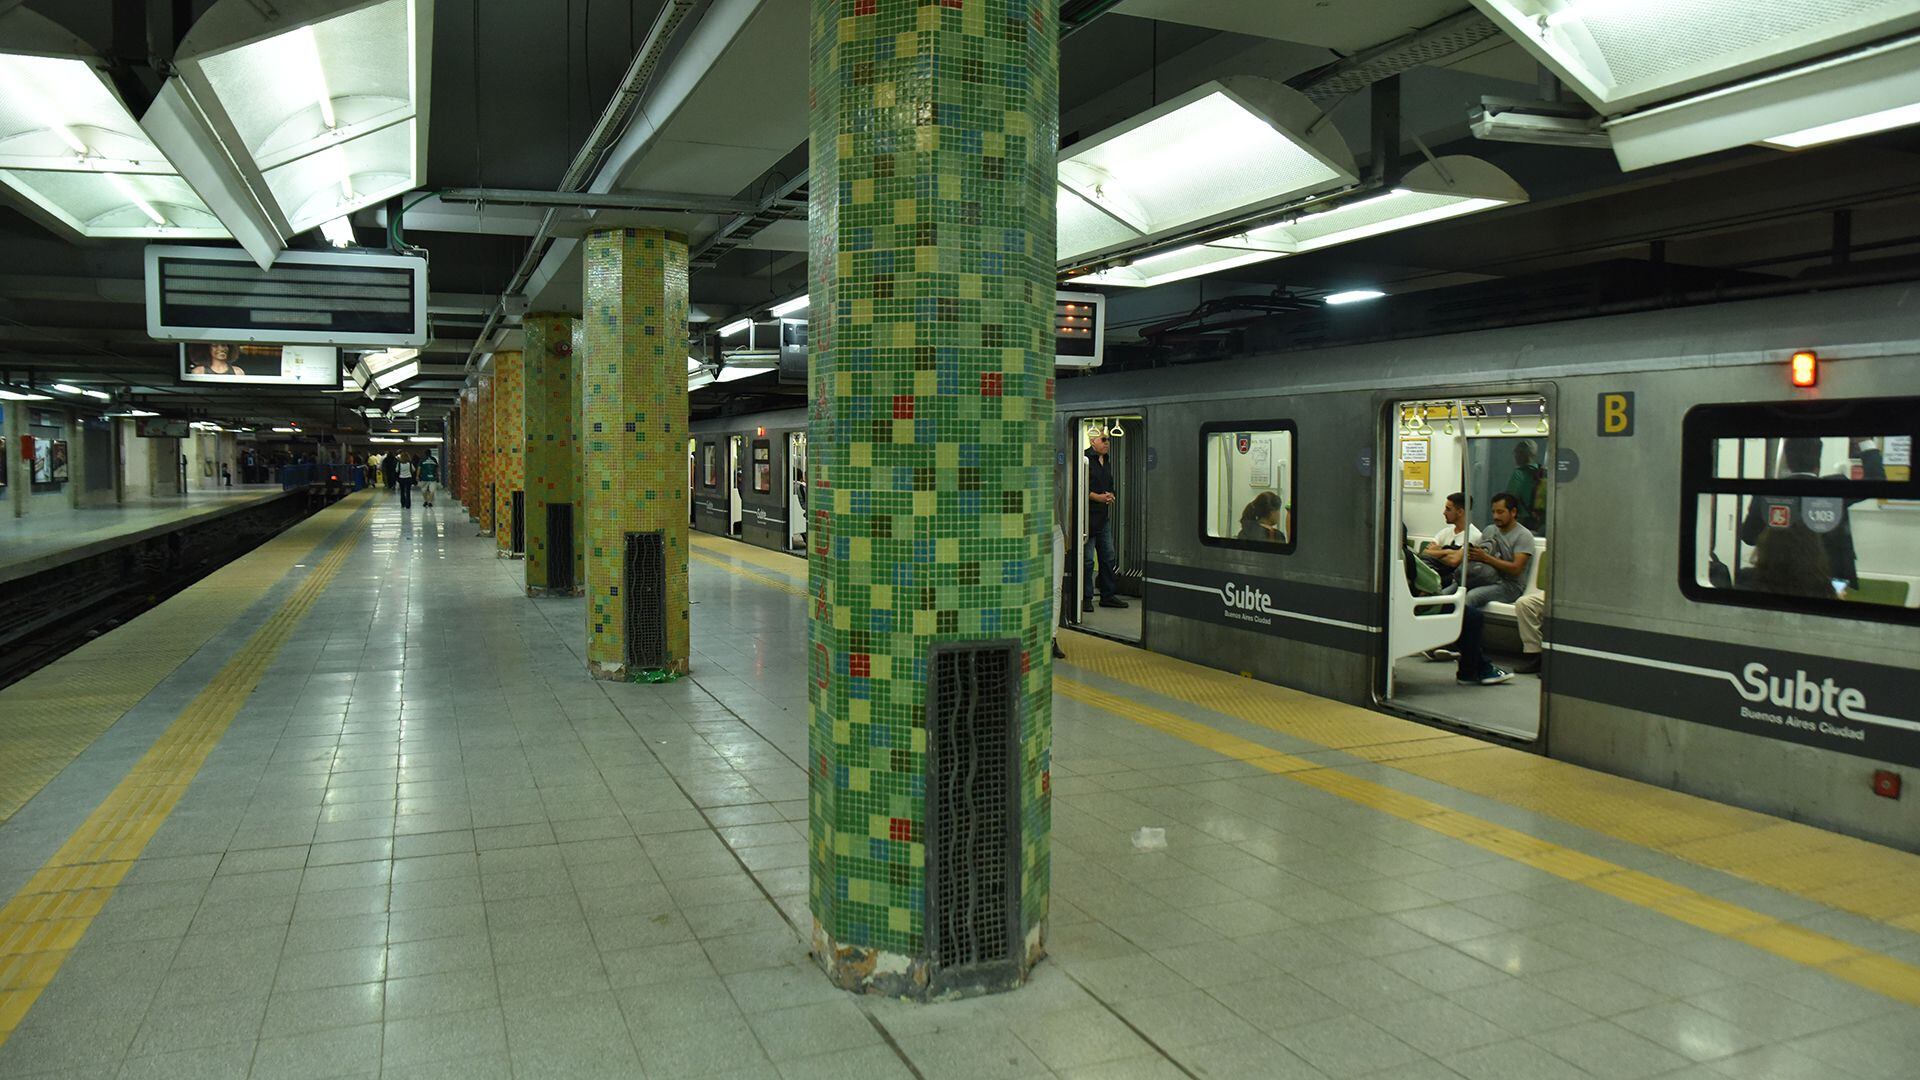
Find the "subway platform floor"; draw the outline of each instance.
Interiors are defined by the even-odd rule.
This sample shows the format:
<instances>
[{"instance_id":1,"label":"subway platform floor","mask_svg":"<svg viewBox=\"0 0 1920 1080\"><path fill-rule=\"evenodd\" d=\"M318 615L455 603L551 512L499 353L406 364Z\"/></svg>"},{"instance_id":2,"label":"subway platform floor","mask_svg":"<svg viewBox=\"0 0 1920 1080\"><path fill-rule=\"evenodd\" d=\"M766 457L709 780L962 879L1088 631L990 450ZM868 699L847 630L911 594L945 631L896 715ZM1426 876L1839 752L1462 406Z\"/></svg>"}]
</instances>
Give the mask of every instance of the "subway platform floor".
<instances>
[{"instance_id":1,"label":"subway platform floor","mask_svg":"<svg viewBox=\"0 0 1920 1080\"><path fill-rule=\"evenodd\" d=\"M1056 677L1051 955L1017 993L929 1005L856 997L831 987L807 954L804 564L707 537L693 549L693 676L664 686L596 683L582 669L584 601L525 598L520 573L448 498L403 512L392 496L360 492L195 588L253 589L250 602L0 828L0 1077L641 1077L1198 1078L1913 1077L1920 1036L1920 858L1604 776L1069 633ZM158 608L114 635L166 635L171 614ZM5 761L8 698L0 691L0 763ZM1164 829L1164 846L1135 841L1141 828Z\"/></svg>"},{"instance_id":2,"label":"subway platform floor","mask_svg":"<svg viewBox=\"0 0 1920 1080\"><path fill-rule=\"evenodd\" d=\"M26 515L0 517L0 581L12 580L79 557L274 499L286 494L278 483L198 489L183 495L142 497L132 496L122 503L78 507L47 505L47 500L37 500Z\"/></svg>"}]
</instances>

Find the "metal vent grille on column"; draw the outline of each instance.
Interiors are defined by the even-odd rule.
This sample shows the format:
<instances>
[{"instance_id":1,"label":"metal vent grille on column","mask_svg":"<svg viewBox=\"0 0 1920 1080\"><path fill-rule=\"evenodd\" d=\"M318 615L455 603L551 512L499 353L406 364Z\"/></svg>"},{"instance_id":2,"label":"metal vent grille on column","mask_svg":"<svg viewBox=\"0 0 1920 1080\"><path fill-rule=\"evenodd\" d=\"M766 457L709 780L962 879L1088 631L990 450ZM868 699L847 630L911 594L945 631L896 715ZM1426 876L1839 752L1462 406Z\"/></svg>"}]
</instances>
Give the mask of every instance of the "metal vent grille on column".
<instances>
[{"instance_id":1,"label":"metal vent grille on column","mask_svg":"<svg viewBox=\"0 0 1920 1080\"><path fill-rule=\"evenodd\" d=\"M622 586L625 614L625 633L628 668L641 670L664 668L668 662L666 640L666 572L663 531L626 533L624 571Z\"/></svg>"},{"instance_id":2,"label":"metal vent grille on column","mask_svg":"<svg viewBox=\"0 0 1920 1080\"><path fill-rule=\"evenodd\" d=\"M510 551L514 554L524 554L525 545L524 499L526 493L522 490L510 491L510 515L509 530Z\"/></svg>"},{"instance_id":3,"label":"metal vent grille on column","mask_svg":"<svg viewBox=\"0 0 1920 1080\"><path fill-rule=\"evenodd\" d=\"M1020 949L1019 906L1021 853L1019 716L1017 689L1019 666L1017 641L936 645L930 652L927 694L927 941L935 977L947 985L1017 975Z\"/></svg>"},{"instance_id":4,"label":"metal vent grille on column","mask_svg":"<svg viewBox=\"0 0 1920 1080\"><path fill-rule=\"evenodd\" d=\"M575 543L573 533L573 506L569 503L548 503L547 508L547 530L546 573L547 588L555 590L572 590L575 586Z\"/></svg>"}]
</instances>

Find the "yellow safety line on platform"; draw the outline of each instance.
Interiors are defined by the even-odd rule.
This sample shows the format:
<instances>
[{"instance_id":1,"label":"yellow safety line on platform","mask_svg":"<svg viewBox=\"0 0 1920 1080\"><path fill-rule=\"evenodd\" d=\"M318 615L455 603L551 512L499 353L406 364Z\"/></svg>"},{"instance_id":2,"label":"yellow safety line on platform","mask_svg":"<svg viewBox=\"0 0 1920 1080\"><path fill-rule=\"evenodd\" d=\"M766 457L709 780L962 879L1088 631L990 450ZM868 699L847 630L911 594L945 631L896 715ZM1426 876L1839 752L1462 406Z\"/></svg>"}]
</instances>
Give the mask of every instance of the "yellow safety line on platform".
<instances>
[{"instance_id":1,"label":"yellow safety line on platform","mask_svg":"<svg viewBox=\"0 0 1920 1080\"><path fill-rule=\"evenodd\" d=\"M1920 968L1711 896L1349 774L1215 729L1209 726L1055 674L1056 693L1237 760L1500 855L1520 863L1783 958L1812 967L1910 1005L1920 1006Z\"/></svg>"},{"instance_id":2,"label":"yellow safety line on platform","mask_svg":"<svg viewBox=\"0 0 1920 1080\"><path fill-rule=\"evenodd\" d=\"M304 617L355 548L365 530L351 528L189 704L65 843L0 911L0 1045L4 1044L48 985L185 792L299 622ZM344 502L308 520L329 533L356 506ZM137 620L131 626L135 633L154 631ZM353 500L364 506L368 497Z\"/></svg>"},{"instance_id":3,"label":"yellow safety line on platform","mask_svg":"<svg viewBox=\"0 0 1920 1080\"><path fill-rule=\"evenodd\" d=\"M101 636L0 691L0 822L4 822L212 637L254 603L295 564L305 559L315 543L339 522L315 514L143 614L140 631L124 626ZM165 633L150 632L156 623L166 626Z\"/></svg>"},{"instance_id":4,"label":"yellow safety line on platform","mask_svg":"<svg viewBox=\"0 0 1920 1080\"><path fill-rule=\"evenodd\" d=\"M777 552L747 544L740 541L715 537L709 534L691 533L692 546L714 555L724 556L738 563L747 563L804 581L808 574L808 562L804 556Z\"/></svg>"},{"instance_id":5,"label":"yellow safety line on platform","mask_svg":"<svg viewBox=\"0 0 1920 1080\"><path fill-rule=\"evenodd\" d=\"M1920 968L1667 881L1216 729L1206 724L1130 700L1056 673L1054 682L1055 692L1210 750L1482 848L1521 863L1840 978L1908 1004L1920 1006ZM1459 753L1465 737L1263 683L1259 683L1076 633L1068 642L1069 663L1089 672L1248 722L1398 768L1430 747L1441 753ZM702 559L742 576L772 584L764 577L712 557ZM1267 707L1258 715L1246 706L1254 699ZM1545 760L1513 751L1502 752L1532 760Z\"/></svg>"},{"instance_id":6,"label":"yellow safety line on platform","mask_svg":"<svg viewBox=\"0 0 1920 1080\"><path fill-rule=\"evenodd\" d=\"M805 598L808 594L803 586L754 571L717 557L697 548L690 548L689 553L692 558L748 579L794 596Z\"/></svg>"},{"instance_id":7,"label":"yellow safety line on platform","mask_svg":"<svg viewBox=\"0 0 1920 1080\"><path fill-rule=\"evenodd\" d=\"M1255 681L1112 642L1075 635L1068 661L1084 671L1284 734L1327 746L1529 812L1545 815L1680 859L1906 930L1920 933L1920 857L1878 844L1467 737L1272 684Z\"/></svg>"}]
</instances>

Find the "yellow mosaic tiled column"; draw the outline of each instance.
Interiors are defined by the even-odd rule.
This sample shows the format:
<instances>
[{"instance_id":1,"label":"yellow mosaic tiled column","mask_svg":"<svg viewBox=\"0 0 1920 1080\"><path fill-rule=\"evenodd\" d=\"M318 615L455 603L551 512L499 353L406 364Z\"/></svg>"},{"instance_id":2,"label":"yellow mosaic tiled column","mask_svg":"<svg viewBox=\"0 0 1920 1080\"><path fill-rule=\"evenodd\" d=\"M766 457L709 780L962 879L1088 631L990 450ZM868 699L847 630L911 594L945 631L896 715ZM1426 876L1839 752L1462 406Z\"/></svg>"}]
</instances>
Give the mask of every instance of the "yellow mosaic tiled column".
<instances>
[{"instance_id":1,"label":"yellow mosaic tiled column","mask_svg":"<svg viewBox=\"0 0 1920 1080\"><path fill-rule=\"evenodd\" d=\"M686 356L688 255L684 237L656 229L619 229L590 232L585 243L585 347L581 373L588 652L589 669L597 678L624 679L655 671L688 671L687 510L684 464L688 425ZM626 587L629 548L645 551L657 535L664 576L655 584L664 600L656 611L640 610ZM658 634L657 643L640 635Z\"/></svg>"},{"instance_id":2,"label":"yellow mosaic tiled column","mask_svg":"<svg viewBox=\"0 0 1920 1080\"><path fill-rule=\"evenodd\" d=\"M523 489L525 460L523 355L518 351L502 351L493 355L494 509L494 530L498 554L503 557L520 557L521 553L513 550L512 510L513 494Z\"/></svg>"},{"instance_id":3,"label":"yellow mosaic tiled column","mask_svg":"<svg viewBox=\"0 0 1920 1080\"><path fill-rule=\"evenodd\" d=\"M478 535L492 536L495 530L493 494L494 489L495 457L493 439L494 408L493 379L490 374L483 374L476 382L476 406L475 470L473 500L467 505L479 528Z\"/></svg>"},{"instance_id":4,"label":"yellow mosaic tiled column","mask_svg":"<svg viewBox=\"0 0 1920 1080\"><path fill-rule=\"evenodd\" d=\"M527 345L524 353L525 479L525 584L529 595L581 595L583 575L580 557L579 458L577 447L578 374L579 356L574 346L578 321L563 313L529 313L522 322ZM556 506L567 506L571 521L566 527L567 557L575 565L550 572L554 564L549 554Z\"/></svg>"}]
</instances>

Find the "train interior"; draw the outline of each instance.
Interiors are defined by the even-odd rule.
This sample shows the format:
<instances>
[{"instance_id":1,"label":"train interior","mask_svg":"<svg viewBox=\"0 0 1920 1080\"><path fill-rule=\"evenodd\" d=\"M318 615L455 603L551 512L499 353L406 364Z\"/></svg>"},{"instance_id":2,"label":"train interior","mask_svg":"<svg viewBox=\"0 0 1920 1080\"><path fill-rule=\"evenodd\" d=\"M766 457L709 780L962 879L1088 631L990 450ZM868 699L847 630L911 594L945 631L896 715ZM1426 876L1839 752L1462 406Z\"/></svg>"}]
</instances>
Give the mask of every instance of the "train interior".
<instances>
[{"instance_id":1,"label":"train interior","mask_svg":"<svg viewBox=\"0 0 1920 1080\"><path fill-rule=\"evenodd\" d=\"M1391 412L1395 473L1389 486L1387 522L1399 523L1399 530L1382 529L1388 609L1386 659L1382 700L1412 713L1528 742L1539 736L1543 695L1537 641L1528 653L1513 600L1486 603L1484 644L1489 662L1513 673L1512 681L1495 685L1458 682L1457 656L1468 584L1480 584L1479 571L1467 582L1428 547L1447 526L1446 505L1451 495L1463 495L1470 534L1491 528L1493 497L1504 491L1520 503L1517 521L1533 535L1536 551L1526 564L1520 596L1547 595L1551 562L1548 494L1552 486L1552 424L1546 399L1535 395L1447 399L1397 402Z\"/></svg>"},{"instance_id":2,"label":"train interior","mask_svg":"<svg viewBox=\"0 0 1920 1080\"><path fill-rule=\"evenodd\" d=\"M807 452L807 433L803 430L788 433L786 437L787 498L786 519L787 550L804 556L806 551L808 523L807 506L808 465Z\"/></svg>"},{"instance_id":3,"label":"train interior","mask_svg":"<svg viewBox=\"0 0 1920 1080\"><path fill-rule=\"evenodd\" d=\"M736 434L729 437L728 442L727 494L729 513L729 534L737 538L743 534L743 467L745 436Z\"/></svg>"},{"instance_id":4,"label":"train interior","mask_svg":"<svg viewBox=\"0 0 1920 1080\"><path fill-rule=\"evenodd\" d=\"M1089 461L1085 453L1096 433L1109 438L1109 463L1116 497L1109 514L1116 562L1115 575L1117 596L1126 608L1102 606L1095 588L1095 604L1067 604L1067 623L1085 631L1127 642L1142 641L1146 584L1147 448L1145 415L1136 413L1074 418L1068 426L1073 438L1069 454L1074 487L1065 573L1067 595L1085 598L1089 591L1081 576L1091 564L1093 576L1099 573L1097 553L1086 531L1089 488Z\"/></svg>"}]
</instances>

